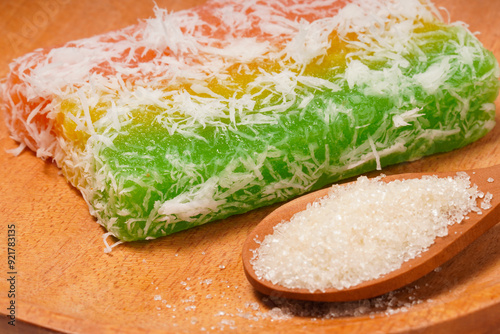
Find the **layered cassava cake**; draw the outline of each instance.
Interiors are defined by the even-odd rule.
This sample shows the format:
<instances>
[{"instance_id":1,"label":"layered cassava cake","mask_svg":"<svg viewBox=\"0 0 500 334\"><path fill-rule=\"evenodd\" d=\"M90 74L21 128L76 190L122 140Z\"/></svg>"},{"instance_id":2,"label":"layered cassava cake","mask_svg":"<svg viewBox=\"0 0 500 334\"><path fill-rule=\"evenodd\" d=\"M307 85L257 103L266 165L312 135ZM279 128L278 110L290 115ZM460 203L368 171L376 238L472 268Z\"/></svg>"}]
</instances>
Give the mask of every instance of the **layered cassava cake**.
<instances>
[{"instance_id":1,"label":"layered cassava cake","mask_svg":"<svg viewBox=\"0 0 500 334\"><path fill-rule=\"evenodd\" d=\"M70 183L80 190L94 217L114 236L124 241L155 238L290 198L344 178L388 165L458 148L477 140L493 128L499 71L495 58L464 25L444 23L432 3L414 0L372 0L342 1L307 0L243 1L215 0L195 8L172 13L155 7L155 17L118 31L68 43L61 47L37 50L15 60L2 86L3 108L13 138L37 153L39 157L53 159Z\"/></svg>"}]
</instances>

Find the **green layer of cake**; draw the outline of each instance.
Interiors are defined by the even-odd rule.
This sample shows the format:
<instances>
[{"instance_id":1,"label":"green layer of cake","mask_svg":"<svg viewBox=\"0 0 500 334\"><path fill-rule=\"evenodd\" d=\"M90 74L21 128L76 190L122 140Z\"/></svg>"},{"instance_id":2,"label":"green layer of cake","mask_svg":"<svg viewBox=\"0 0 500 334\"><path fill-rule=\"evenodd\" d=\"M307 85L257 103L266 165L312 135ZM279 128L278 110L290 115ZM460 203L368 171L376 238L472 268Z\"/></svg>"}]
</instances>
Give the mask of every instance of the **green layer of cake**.
<instances>
[{"instance_id":1,"label":"green layer of cake","mask_svg":"<svg viewBox=\"0 0 500 334\"><path fill-rule=\"evenodd\" d=\"M462 147L485 135L494 125L495 112L493 104L498 92L497 63L492 54L480 46L478 41L461 27L449 27L444 31L432 31L415 42L424 54L406 54L407 66L395 65L389 60L381 61L354 59L371 81L358 78L353 81L339 71L325 71L331 75L324 77L339 87L338 91L298 86L295 91L297 99L286 111L275 112L272 102L261 106L272 120L267 124L235 124L225 119L218 124L194 127L189 135L177 132L171 134L153 117L149 123L131 123L117 133L111 146L90 139L86 151L95 150L91 170L84 174L87 199L94 214L114 236L126 241L158 237L211 221L288 199L336 181L384 166ZM447 77L436 89L420 82L442 66L447 68ZM155 109L148 108L148 113L155 113Z\"/></svg>"}]
</instances>

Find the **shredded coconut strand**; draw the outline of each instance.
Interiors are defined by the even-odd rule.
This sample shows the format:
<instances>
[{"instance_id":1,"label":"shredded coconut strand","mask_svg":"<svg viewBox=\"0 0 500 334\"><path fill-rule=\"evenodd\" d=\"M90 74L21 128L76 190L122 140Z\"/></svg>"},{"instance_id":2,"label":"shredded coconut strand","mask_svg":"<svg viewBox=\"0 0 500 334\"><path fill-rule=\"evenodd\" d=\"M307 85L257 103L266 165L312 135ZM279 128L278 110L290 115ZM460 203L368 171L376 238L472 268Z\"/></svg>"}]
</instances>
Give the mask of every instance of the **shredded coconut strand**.
<instances>
[{"instance_id":1,"label":"shredded coconut strand","mask_svg":"<svg viewBox=\"0 0 500 334\"><path fill-rule=\"evenodd\" d=\"M104 253L110 253L114 247L115 247L123 243L123 241L117 241L114 243L110 245L107 240L108 237L114 235L110 232L106 233L104 233L102 237L105 245Z\"/></svg>"}]
</instances>

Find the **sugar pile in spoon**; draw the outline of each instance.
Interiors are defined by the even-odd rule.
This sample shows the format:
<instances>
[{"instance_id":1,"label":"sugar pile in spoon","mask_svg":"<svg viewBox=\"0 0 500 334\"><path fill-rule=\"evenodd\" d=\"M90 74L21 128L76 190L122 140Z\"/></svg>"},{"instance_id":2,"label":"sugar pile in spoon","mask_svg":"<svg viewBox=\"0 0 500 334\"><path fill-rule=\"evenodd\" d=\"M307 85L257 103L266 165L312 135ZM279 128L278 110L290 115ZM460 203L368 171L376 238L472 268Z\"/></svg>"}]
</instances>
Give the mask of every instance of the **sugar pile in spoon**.
<instances>
[{"instance_id":1,"label":"sugar pile in spoon","mask_svg":"<svg viewBox=\"0 0 500 334\"><path fill-rule=\"evenodd\" d=\"M307 209L294 215L289 222L283 222L275 226L273 234L266 236L258 249L254 250L254 255L251 262L258 277L288 288L303 288L312 291L323 290L331 288L342 289L357 285L364 281L371 280L397 269L406 261L415 257L432 245L436 238L447 235L449 225L461 222L471 210L480 213L475 200L484 196L475 185L472 187L467 173L457 173L456 177L440 178L433 176L426 176L420 179L397 180L388 183L381 181L381 177L373 179L359 177L356 182L342 186L333 186L329 195L309 205Z\"/></svg>"}]
</instances>

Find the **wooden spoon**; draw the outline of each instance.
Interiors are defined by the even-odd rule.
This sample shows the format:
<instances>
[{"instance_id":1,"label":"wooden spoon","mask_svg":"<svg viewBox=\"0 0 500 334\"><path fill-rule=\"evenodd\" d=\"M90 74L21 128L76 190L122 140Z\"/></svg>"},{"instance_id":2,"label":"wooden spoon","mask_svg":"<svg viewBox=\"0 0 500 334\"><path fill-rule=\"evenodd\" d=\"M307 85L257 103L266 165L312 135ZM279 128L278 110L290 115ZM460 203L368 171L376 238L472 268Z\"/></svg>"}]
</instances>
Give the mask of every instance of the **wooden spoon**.
<instances>
[{"instance_id":1,"label":"wooden spoon","mask_svg":"<svg viewBox=\"0 0 500 334\"><path fill-rule=\"evenodd\" d=\"M449 227L447 236L438 238L432 246L418 257L405 262L401 268L376 279L364 282L356 286L339 290L333 288L322 291L311 292L307 289L290 289L258 278L250 261L254 255L252 251L258 248L265 236L273 233L273 227L283 221L289 221L294 214L306 209L307 204L327 195L330 189L324 189L302 196L283 205L266 217L249 235L244 243L242 255L244 270L247 278L254 288L263 294L301 300L330 302L349 301L375 297L396 289L408 284L425 275L456 255L477 238L500 221L500 165L492 167L466 171L470 178L472 184L476 184L479 190L485 193L490 192L493 196L490 209L482 210L482 214L470 213L468 219ZM411 173L387 176L381 180L388 182L397 179L407 179L418 178L424 175L435 175L439 177L456 176L456 172L441 172L439 173ZM482 200L478 198L478 206Z\"/></svg>"}]
</instances>

